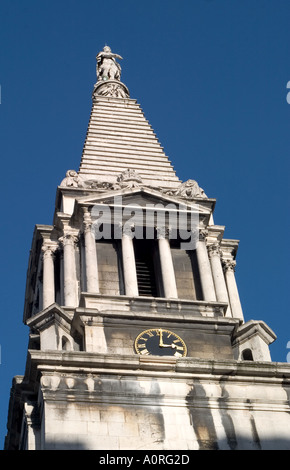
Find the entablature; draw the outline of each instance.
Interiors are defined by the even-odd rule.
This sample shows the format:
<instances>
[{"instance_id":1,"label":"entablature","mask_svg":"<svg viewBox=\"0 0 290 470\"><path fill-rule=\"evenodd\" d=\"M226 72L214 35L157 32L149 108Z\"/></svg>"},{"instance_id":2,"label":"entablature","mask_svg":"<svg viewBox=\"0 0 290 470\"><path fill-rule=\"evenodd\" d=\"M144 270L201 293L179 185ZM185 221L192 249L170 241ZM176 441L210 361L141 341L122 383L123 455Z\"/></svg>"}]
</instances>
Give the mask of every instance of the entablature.
<instances>
[{"instance_id":1,"label":"entablature","mask_svg":"<svg viewBox=\"0 0 290 470\"><path fill-rule=\"evenodd\" d=\"M132 186L128 185L124 187L118 186L107 184L101 182L99 187L93 185L88 189L76 187L67 187L59 186L57 190L56 201L56 209L54 217L54 224L57 225L58 215L59 211L77 217L78 210L74 210L76 205L84 205L91 206L95 204L105 204L114 205L114 198L123 197L127 198L127 203L136 204L138 200L129 201L129 198L136 198L141 194L149 199L152 198L155 203L173 204L189 207L198 205L200 213L207 213L212 214L217 200L198 195L185 196L176 192L163 188L153 188L145 186Z\"/></svg>"}]
</instances>

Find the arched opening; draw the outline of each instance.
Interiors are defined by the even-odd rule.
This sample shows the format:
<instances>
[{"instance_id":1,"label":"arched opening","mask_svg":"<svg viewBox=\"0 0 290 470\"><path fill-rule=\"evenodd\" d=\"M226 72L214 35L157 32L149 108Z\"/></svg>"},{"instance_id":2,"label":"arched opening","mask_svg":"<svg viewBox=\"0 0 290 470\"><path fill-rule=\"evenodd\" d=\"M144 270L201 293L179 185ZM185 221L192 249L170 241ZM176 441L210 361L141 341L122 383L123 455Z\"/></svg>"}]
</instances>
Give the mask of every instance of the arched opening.
<instances>
[{"instance_id":1,"label":"arched opening","mask_svg":"<svg viewBox=\"0 0 290 470\"><path fill-rule=\"evenodd\" d=\"M70 342L69 342L68 338L67 338L64 336L62 336L62 350L66 350L67 351L71 350Z\"/></svg>"},{"instance_id":2,"label":"arched opening","mask_svg":"<svg viewBox=\"0 0 290 470\"><path fill-rule=\"evenodd\" d=\"M242 351L242 359L245 360L249 361L253 361L253 355L251 349L248 348Z\"/></svg>"}]
</instances>

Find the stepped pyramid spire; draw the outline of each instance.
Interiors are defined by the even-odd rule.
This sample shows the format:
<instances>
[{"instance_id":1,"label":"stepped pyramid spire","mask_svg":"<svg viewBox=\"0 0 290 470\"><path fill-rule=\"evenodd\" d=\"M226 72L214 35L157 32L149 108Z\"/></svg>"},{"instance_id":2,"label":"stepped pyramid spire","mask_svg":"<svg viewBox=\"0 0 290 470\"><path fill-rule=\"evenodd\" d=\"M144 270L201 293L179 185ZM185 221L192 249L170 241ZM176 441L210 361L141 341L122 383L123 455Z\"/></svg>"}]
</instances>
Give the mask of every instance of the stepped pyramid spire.
<instances>
[{"instance_id":1,"label":"stepped pyramid spire","mask_svg":"<svg viewBox=\"0 0 290 470\"><path fill-rule=\"evenodd\" d=\"M142 110L136 100L130 98L128 89L120 80L121 68L116 59L123 59L117 54L112 53L110 47L106 46L97 56L97 81L94 87L92 96L93 104L79 171L79 175L86 180L96 179L102 181L115 182L117 177L126 170L134 170L140 177L145 185L156 187L177 187L181 183L176 175L172 166L158 140L151 126L146 119Z\"/></svg>"}]
</instances>

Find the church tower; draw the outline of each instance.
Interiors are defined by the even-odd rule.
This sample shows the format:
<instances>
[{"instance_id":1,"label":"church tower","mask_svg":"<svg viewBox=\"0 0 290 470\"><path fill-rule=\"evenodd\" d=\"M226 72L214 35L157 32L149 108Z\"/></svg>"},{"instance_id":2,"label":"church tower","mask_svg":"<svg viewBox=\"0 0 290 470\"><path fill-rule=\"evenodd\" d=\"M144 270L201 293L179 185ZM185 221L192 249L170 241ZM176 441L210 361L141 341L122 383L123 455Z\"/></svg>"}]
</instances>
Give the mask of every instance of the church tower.
<instances>
[{"instance_id":1,"label":"church tower","mask_svg":"<svg viewBox=\"0 0 290 470\"><path fill-rule=\"evenodd\" d=\"M268 346L277 337L262 320L245 321L235 278L235 271L238 240L224 239L224 226L214 224L215 199L208 197L195 180L180 181L137 101L130 97L128 88L121 81L120 57L107 46L97 56L97 79L92 96L92 109L79 170L68 170L57 190L53 225L35 225L28 267L23 321L29 329L29 341L25 374L12 380L5 449L49 450L66 449L136 450L231 449L290 449L290 364L272 363Z\"/></svg>"}]
</instances>

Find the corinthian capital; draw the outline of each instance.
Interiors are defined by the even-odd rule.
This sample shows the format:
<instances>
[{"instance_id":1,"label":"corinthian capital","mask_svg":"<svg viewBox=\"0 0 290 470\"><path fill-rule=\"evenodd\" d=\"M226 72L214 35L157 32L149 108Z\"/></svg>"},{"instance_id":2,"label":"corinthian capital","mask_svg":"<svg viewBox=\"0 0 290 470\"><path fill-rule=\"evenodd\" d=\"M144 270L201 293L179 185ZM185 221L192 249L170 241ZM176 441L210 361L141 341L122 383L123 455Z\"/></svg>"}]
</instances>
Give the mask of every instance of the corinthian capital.
<instances>
[{"instance_id":1,"label":"corinthian capital","mask_svg":"<svg viewBox=\"0 0 290 470\"><path fill-rule=\"evenodd\" d=\"M157 236L158 239L163 238L170 238L170 237L172 230L170 227L162 226L158 226L157 228L156 226Z\"/></svg>"},{"instance_id":2,"label":"corinthian capital","mask_svg":"<svg viewBox=\"0 0 290 470\"><path fill-rule=\"evenodd\" d=\"M90 232L92 229L92 222L90 213L87 207L84 207L83 210L83 229L84 233Z\"/></svg>"},{"instance_id":3,"label":"corinthian capital","mask_svg":"<svg viewBox=\"0 0 290 470\"><path fill-rule=\"evenodd\" d=\"M217 243L212 244L208 245L208 250L209 258L213 258L211 257L216 256L220 257L221 256L221 252L220 245Z\"/></svg>"},{"instance_id":4,"label":"corinthian capital","mask_svg":"<svg viewBox=\"0 0 290 470\"><path fill-rule=\"evenodd\" d=\"M66 233L62 236L64 237L59 238L59 241L62 246L66 246L69 245L74 246L78 241L78 237L74 234L70 233Z\"/></svg>"},{"instance_id":5,"label":"corinthian capital","mask_svg":"<svg viewBox=\"0 0 290 470\"><path fill-rule=\"evenodd\" d=\"M199 240L204 241L205 241L207 236L208 236L208 230L206 229L200 229L199 234Z\"/></svg>"},{"instance_id":6,"label":"corinthian capital","mask_svg":"<svg viewBox=\"0 0 290 470\"><path fill-rule=\"evenodd\" d=\"M57 251L58 247L57 245L53 245L48 243L44 243L41 248L42 254L44 259L52 257L51 258L55 257L54 256L56 251Z\"/></svg>"},{"instance_id":7,"label":"corinthian capital","mask_svg":"<svg viewBox=\"0 0 290 470\"><path fill-rule=\"evenodd\" d=\"M224 272L229 271L233 271L234 273L236 265L236 261L234 260L222 260L222 261Z\"/></svg>"}]
</instances>

